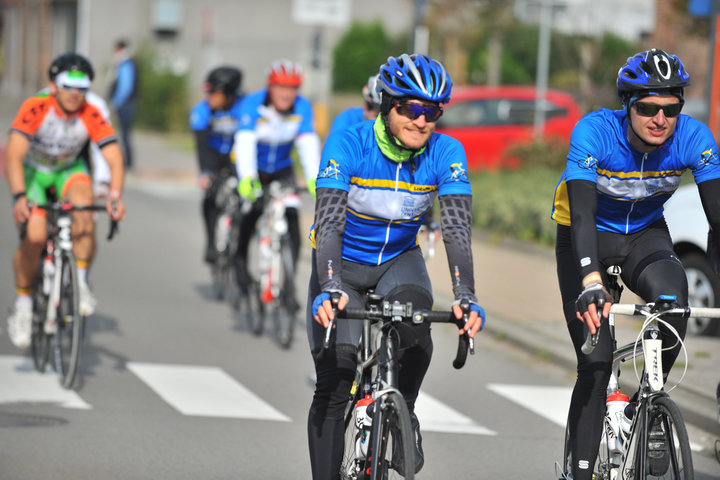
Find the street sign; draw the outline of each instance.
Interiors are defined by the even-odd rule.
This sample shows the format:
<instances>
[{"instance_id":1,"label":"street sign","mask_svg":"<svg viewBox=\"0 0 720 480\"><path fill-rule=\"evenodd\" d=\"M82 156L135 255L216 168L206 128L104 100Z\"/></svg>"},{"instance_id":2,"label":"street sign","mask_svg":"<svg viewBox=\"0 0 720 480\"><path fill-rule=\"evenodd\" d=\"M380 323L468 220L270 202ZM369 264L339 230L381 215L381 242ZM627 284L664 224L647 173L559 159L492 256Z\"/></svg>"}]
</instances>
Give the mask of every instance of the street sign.
<instances>
[{"instance_id":1,"label":"street sign","mask_svg":"<svg viewBox=\"0 0 720 480\"><path fill-rule=\"evenodd\" d=\"M322 25L340 27L344 26L350 21L350 0L293 0L293 20L298 24Z\"/></svg>"}]
</instances>

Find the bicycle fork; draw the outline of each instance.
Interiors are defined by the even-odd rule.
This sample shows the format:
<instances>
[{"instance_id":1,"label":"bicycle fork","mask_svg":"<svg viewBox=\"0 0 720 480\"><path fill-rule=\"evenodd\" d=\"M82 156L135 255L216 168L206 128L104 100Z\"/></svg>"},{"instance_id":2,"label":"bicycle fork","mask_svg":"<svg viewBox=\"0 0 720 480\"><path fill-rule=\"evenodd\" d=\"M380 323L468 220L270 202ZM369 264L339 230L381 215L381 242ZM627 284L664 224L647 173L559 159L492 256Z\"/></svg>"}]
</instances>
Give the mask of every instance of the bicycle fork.
<instances>
[{"instance_id":1,"label":"bicycle fork","mask_svg":"<svg viewBox=\"0 0 720 480\"><path fill-rule=\"evenodd\" d=\"M53 250L53 257L54 269L49 299L48 298L47 313L45 327L45 332L49 334L55 333L57 326L57 313L60 305L62 274L62 251L71 251L72 247L71 233L70 229L72 221L69 216L63 215L58 218L57 223L59 229L58 236L58 243Z\"/></svg>"}]
</instances>

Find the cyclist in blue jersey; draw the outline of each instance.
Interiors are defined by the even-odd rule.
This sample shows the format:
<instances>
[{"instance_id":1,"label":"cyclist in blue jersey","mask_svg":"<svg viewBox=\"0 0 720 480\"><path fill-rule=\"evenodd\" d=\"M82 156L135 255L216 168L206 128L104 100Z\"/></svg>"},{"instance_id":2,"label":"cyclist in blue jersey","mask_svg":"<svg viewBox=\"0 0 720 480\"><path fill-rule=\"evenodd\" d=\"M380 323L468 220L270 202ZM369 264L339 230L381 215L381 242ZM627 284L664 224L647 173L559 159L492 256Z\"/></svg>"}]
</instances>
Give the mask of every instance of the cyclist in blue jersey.
<instances>
[{"instance_id":1,"label":"cyclist in blue jersey","mask_svg":"<svg viewBox=\"0 0 720 480\"><path fill-rule=\"evenodd\" d=\"M689 84L690 78L679 58L657 48L631 56L618 72L617 87L623 108L619 110L600 109L583 117L573 130L566 169L556 189L552 217L558 223L556 246L557 270L566 322L578 359L577 378L572 397L568 420L571 438L572 472L565 472L566 478L589 480L598 451L602 428L606 389L611 369L612 349L607 322L600 321L609 314L610 298L603 284L608 266L621 265L623 284L646 301L653 301L661 294L676 295L679 305L688 305L688 285L683 266L675 254L663 215L663 205L678 187L684 170L691 170L697 183L713 237L720 235L720 168L717 145L711 131L701 122L680 113L684 103L684 90ZM679 351L674 338L662 324L664 350L662 356L663 369L666 377ZM661 475L668 465L667 451L659 442L652 442L650 468L654 475ZM600 331L598 346L589 356L582 353L581 347L585 339L584 324L593 333ZM684 337L687 322L681 318L665 318Z\"/></svg>"},{"instance_id":2,"label":"cyclist in blue jersey","mask_svg":"<svg viewBox=\"0 0 720 480\"><path fill-rule=\"evenodd\" d=\"M254 203L250 212L244 215L241 225L239 246L236 259L237 277L241 293L246 294L250 279L247 270L246 258L249 240L253 233L256 222L262 212L261 190L274 181L279 181L295 193L284 198L293 258L297 260L300 243L299 216L300 199L298 195L292 153L295 148L304 171L308 190L314 196L320 153L320 141L313 124L313 113L311 101L297 94L303 79L303 72L300 66L288 60L280 60L272 64L267 77L267 88L248 95L241 105L242 120L235 138L236 167L239 180L238 191L243 198Z\"/></svg>"},{"instance_id":3,"label":"cyclist in blue jersey","mask_svg":"<svg viewBox=\"0 0 720 480\"><path fill-rule=\"evenodd\" d=\"M377 88L377 84L379 77L379 73L370 77L362 89L362 94L364 101L364 106L352 107L341 112L335 119L331 127L330 134L334 133L335 131L344 129L363 121L372 120L376 120L380 112L380 104L381 102L380 93ZM434 214L432 206L425 216L423 224L427 236L430 237L429 232L434 231L434 243L440 236L440 226L434 219Z\"/></svg>"},{"instance_id":4,"label":"cyclist in blue jersey","mask_svg":"<svg viewBox=\"0 0 720 480\"><path fill-rule=\"evenodd\" d=\"M331 127L330 134L338 130L343 129L360 122L368 120L375 120L379 114L380 108L380 95L377 89L377 84L379 73L370 77L362 89L362 93L364 104L361 106L352 107L345 110L336 116Z\"/></svg>"},{"instance_id":5,"label":"cyclist in blue jersey","mask_svg":"<svg viewBox=\"0 0 720 480\"><path fill-rule=\"evenodd\" d=\"M211 263L215 261L216 254L214 238L216 218L221 207L215 204L217 191L227 175L235 175L235 170L231 158L234 137L240 122L240 113L242 72L235 67L221 66L210 71L204 84L205 98L194 106L190 113L190 127L194 134L200 174L197 182L204 191L202 209L206 233L205 261Z\"/></svg>"},{"instance_id":6,"label":"cyclist in blue jersey","mask_svg":"<svg viewBox=\"0 0 720 480\"><path fill-rule=\"evenodd\" d=\"M482 327L485 316L475 297L471 239L472 192L467 173L465 152L458 140L434 132L436 123L450 98L452 82L445 68L437 61L423 55L403 55L389 59L381 68L377 87L381 94L380 114L375 121L363 122L330 135L324 146L318 178L315 221L311 236L314 246L308 296L307 326L310 348L314 358L317 382L308 420L309 448L313 479L337 479L342 458L344 435L343 414L355 372L356 352L362 328L361 322L337 319L334 344L326 355L318 356L323 344L324 331L333 315L330 293L340 293L338 308L364 308L364 293L370 288L390 301L412 302L414 307L431 309L433 302L432 287L422 254L417 245L418 230L435 199L439 196L441 222L455 297L453 312L462 319L461 303L469 303L469 320L460 332L474 336ZM416 472L424 463L418 420L414 413L414 404L432 355L432 343L429 324L397 327L403 336L400 357L399 387L409 407L416 436Z\"/></svg>"}]
</instances>

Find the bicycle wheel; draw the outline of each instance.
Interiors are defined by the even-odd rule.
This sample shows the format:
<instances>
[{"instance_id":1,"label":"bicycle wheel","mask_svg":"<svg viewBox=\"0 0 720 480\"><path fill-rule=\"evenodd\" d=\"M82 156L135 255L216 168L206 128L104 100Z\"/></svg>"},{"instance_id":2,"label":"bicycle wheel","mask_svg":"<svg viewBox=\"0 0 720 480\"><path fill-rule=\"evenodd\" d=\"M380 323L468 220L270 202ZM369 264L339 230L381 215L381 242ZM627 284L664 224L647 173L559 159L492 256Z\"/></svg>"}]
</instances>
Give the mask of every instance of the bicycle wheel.
<instances>
[{"instance_id":1,"label":"bicycle wheel","mask_svg":"<svg viewBox=\"0 0 720 480\"><path fill-rule=\"evenodd\" d=\"M645 424L646 454L644 458L638 456L636 466L641 467L640 474L644 474L642 478L670 480L689 480L694 478L694 472L691 453L687 431L680 411L676 404L667 396L658 396L651 400L647 415L647 423Z\"/></svg>"},{"instance_id":2,"label":"bicycle wheel","mask_svg":"<svg viewBox=\"0 0 720 480\"><path fill-rule=\"evenodd\" d=\"M231 289L232 282L230 257L228 259L228 253L226 249L225 251L217 252L217 258L211 267L212 285L212 291L213 297L217 300L222 300L228 297Z\"/></svg>"},{"instance_id":3,"label":"bicycle wheel","mask_svg":"<svg viewBox=\"0 0 720 480\"><path fill-rule=\"evenodd\" d=\"M62 386L68 389L72 387L77 372L79 361L81 335L84 319L79 312L79 292L77 268L74 255L70 252L63 252L60 271L55 274L61 274L61 290L57 316L57 330L55 336L55 368Z\"/></svg>"},{"instance_id":4,"label":"bicycle wheel","mask_svg":"<svg viewBox=\"0 0 720 480\"><path fill-rule=\"evenodd\" d=\"M45 332L45 321L47 313L47 297L42 291L42 276L36 283L33 294L33 314L31 340L31 351L35 368L39 372L44 372L48 362L50 353L52 336Z\"/></svg>"},{"instance_id":5,"label":"bicycle wheel","mask_svg":"<svg viewBox=\"0 0 720 480\"><path fill-rule=\"evenodd\" d=\"M570 444L571 439L569 429L569 417L566 423L564 445L563 455L562 460L562 465L559 465L556 461L556 473L562 476L559 478L567 478L571 472L572 466L572 458ZM561 470L559 473L557 470L558 466Z\"/></svg>"},{"instance_id":6,"label":"bicycle wheel","mask_svg":"<svg viewBox=\"0 0 720 480\"><path fill-rule=\"evenodd\" d=\"M373 415L373 427L370 441L371 449L369 453L370 459L370 480L388 480L401 478L414 479L415 459L414 435L408 410L405 401L401 395L395 392L388 392L376 400Z\"/></svg>"},{"instance_id":7,"label":"bicycle wheel","mask_svg":"<svg viewBox=\"0 0 720 480\"><path fill-rule=\"evenodd\" d=\"M251 281L245 292L239 292L239 305L238 314L245 317L250 332L257 336L262 335L264 329L265 315L265 307L260 298L260 291L259 284L255 281Z\"/></svg>"},{"instance_id":8,"label":"bicycle wheel","mask_svg":"<svg viewBox=\"0 0 720 480\"><path fill-rule=\"evenodd\" d=\"M284 236L281 240L281 245L279 254L281 258L281 266L277 281L282 287L279 298L274 299L271 305L271 314L274 322L276 339L281 346L288 349L292 344L296 322L297 302L295 298L294 277L295 270L288 236Z\"/></svg>"}]
</instances>

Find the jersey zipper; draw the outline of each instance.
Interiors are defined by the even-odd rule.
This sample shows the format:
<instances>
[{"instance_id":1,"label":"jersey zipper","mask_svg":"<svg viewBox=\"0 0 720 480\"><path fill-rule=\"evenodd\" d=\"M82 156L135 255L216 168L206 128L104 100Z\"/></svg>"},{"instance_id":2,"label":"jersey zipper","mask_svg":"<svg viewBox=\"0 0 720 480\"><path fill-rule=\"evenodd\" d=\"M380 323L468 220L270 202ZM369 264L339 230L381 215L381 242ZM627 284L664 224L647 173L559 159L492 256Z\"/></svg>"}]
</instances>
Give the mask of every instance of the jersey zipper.
<instances>
[{"instance_id":1,"label":"jersey zipper","mask_svg":"<svg viewBox=\"0 0 720 480\"><path fill-rule=\"evenodd\" d=\"M630 218L633 211L635 203L639 200L633 199L631 203L630 208L626 217L626 223L625 234L629 234L629 230ZM641 161L640 176L640 182L642 183L644 172L644 163L649 153L644 153Z\"/></svg>"},{"instance_id":2,"label":"jersey zipper","mask_svg":"<svg viewBox=\"0 0 720 480\"><path fill-rule=\"evenodd\" d=\"M390 230L394 219L390 219L386 228L385 241L378 256L378 261L377 265L380 265L382 262L382 258L385 248L389 242ZM396 168L395 187L395 192L397 192L399 188L399 181L400 171L402 167L402 163L398 163Z\"/></svg>"}]
</instances>

